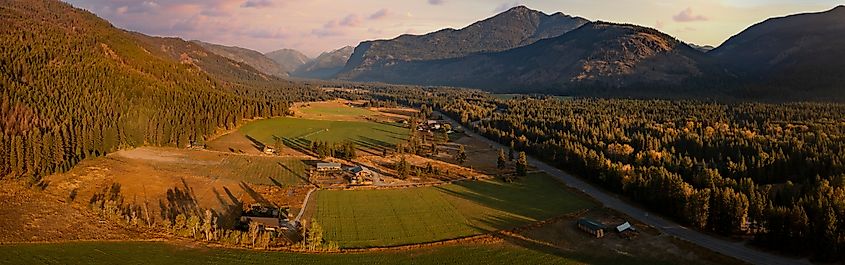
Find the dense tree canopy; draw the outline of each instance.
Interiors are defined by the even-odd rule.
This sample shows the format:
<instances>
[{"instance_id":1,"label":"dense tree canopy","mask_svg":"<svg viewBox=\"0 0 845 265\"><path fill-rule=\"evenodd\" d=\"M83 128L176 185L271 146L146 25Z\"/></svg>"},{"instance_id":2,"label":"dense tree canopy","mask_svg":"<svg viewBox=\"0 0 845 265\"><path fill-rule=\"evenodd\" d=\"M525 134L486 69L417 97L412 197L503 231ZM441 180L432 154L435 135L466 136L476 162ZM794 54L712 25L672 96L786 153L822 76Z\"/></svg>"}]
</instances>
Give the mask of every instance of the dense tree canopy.
<instances>
[{"instance_id":1,"label":"dense tree canopy","mask_svg":"<svg viewBox=\"0 0 845 265\"><path fill-rule=\"evenodd\" d=\"M729 235L752 235L759 244L784 251L813 254L815 258L826 260L842 259L845 243L845 193L845 105L817 103L764 104L760 103L741 103L729 104L693 101L574 99L523 96L507 99L491 97L471 91L452 91L445 89L382 88L374 90L373 99L417 106L426 103L492 139L534 155L608 189L623 194L645 206L697 228Z\"/></svg>"},{"instance_id":2,"label":"dense tree canopy","mask_svg":"<svg viewBox=\"0 0 845 265\"><path fill-rule=\"evenodd\" d=\"M180 61L164 55L160 48L138 40L139 36L119 30L91 14L57 1L4 1L0 8L0 69L0 176L27 176L35 180L46 174L66 170L82 159L103 154L120 148L147 145L185 146L201 142L220 128L230 129L246 118L284 115L288 110L288 102L320 96L304 87L291 86L286 82L269 80L251 81L231 74L222 79L212 76L187 56Z\"/></svg>"}]
</instances>

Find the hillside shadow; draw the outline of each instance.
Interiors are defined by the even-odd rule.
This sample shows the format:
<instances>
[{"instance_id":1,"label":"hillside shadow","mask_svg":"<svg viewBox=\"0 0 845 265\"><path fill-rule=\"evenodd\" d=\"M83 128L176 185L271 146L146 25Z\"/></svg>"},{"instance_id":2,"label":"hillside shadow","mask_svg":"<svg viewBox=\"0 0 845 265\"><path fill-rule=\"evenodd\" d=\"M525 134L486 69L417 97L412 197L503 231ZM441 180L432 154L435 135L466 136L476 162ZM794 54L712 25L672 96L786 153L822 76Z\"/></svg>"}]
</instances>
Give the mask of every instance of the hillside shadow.
<instances>
[{"instance_id":1,"label":"hillside shadow","mask_svg":"<svg viewBox=\"0 0 845 265\"><path fill-rule=\"evenodd\" d=\"M222 210L218 215L218 225L221 227L231 228L235 226L238 219L242 214L242 202L237 199L228 189L229 188L224 187L224 191L225 191L228 197L228 202L223 196L215 187L212 190L219 203Z\"/></svg>"},{"instance_id":2,"label":"hillside shadow","mask_svg":"<svg viewBox=\"0 0 845 265\"><path fill-rule=\"evenodd\" d=\"M311 141L300 138L293 138L281 137L282 144L283 144L287 147L304 154L315 156L316 154L310 149Z\"/></svg>"},{"instance_id":3,"label":"hillside shadow","mask_svg":"<svg viewBox=\"0 0 845 265\"><path fill-rule=\"evenodd\" d=\"M255 201L263 205L273 205L270 201L265 198L260 194L252 189L252 188L248 186L248 184L242 181L239 186L243 190Z\"/></svg>"},{"instance_id":4,"label":"hillside shadow","mask_svg":"<svg viewBox=\"0 0 845 265\"><path fill-rule=\"evenodd\" d=\"M522 216L533 219L540 219L548 217L555 214L553 209L541 209L536 207L532 207L532 201L527 200L523 197L539 196L530 191L528 186L518 183L504 183L497 181L466 181L462 182L456 182L452 184L461 187L460 191L448 189L443 186L434 187L439 191L446 194L473 202L486 207L514 215L518 216Z\"/></svg>"},{"instance_id":5,"label":"hillside shadow","mask_svg":"<svg viewBox=\"0 0 845 265\"><path fill-rule=\"evenodd\" d=\"M165 199L163 202L160 198L159 201L160 213L162 220L168 220L173 221L179 214L188 215L202 216L201 211L197 203L196 197L193 194L193 190L182 178L182 187L174 187L167 190Z\"/></svg>"},{"instance_id":6,"label":"hillside shadow","mask_svg":"<svg viewBox=\"0 0 845 265\"><path fill-rule=\"evenodd\" d=\"M503 240L508 244L562 258L572 261L577 264L620 264L620 260L629 260L635 257L625 256L610 252L604 255L590 254L591 251L583 251L584 247L576 246L573 248L562 248L557 246L552 242L547 242L546 239L536 236L537 232L533 233L520 229L522 232L512 230L508 232L502 230L508 230L518 227L523 227L530 223L520 219L510 217L492 216L485 216L484 218L476 219L477 224L469 226L479 231L488 232L492 235ZM568 222L568 225L576 226L573 221L567 219L560 222ZM589 240L594 239L584 234L584 240ZM527 228L530 229L552 229L548 227L542 227L540 228ZM649 264L649 262L638 260L637 264L642 263ZM498 230L490 232L490 227ZM650 264L663 264L660 262ZM538 230L542 233L546 230Z\"/></svg>"},{"instance_id":7,"label":"hillside shadow","mask_svg":"<svg viewBox=\"0 0 845 265\"><path fill-rule=\"evenodd\" d=\"M248 135L244 134L244 137L251 141L252 147L253 147L257 150L262 152L264 151L263 149L266 145L263 143L252 137Z\"/></svg>"},{"instance_id":8,"label":"hillside shadow","mask_svg":"<svg viewBox=\"0 0 845 265\"><path fill-rule=\"evenodd\" d=\"M359 136L358 142L359 141L364 145L378 147L373 149L384 148L395 148L396 146L395 144L380 140L365 136Z\"/></svg>"},{"instance_id":9,"label":"hillside shadow","mask_svg":"<svg viewBox=\"0 0 845 265\"><path fill-rule=\"evenodd\" d=\"M410 127L405 127L404 124L395 122L373 121L376 123L384 125L387 125L399 128L407 129Z\"/></svg>"},{"instance_id":10,"label":"hillside shadow","mask_svg":"<svg viewBox=\"0 0 845 265\"><path fill-rule=\"evenodd\" d=\"M371 128L374 130L380 131L386 133L387 133L388 136L406 136L407 138L408 134L406 133L399 133L383 129L377 128Z\"/></svg>"},{"instance_id":11,"label":"hillside shadow","mask_svg":"<svg viewBox=\"0 0 845 265\"><path fill-rule=\"evenodd\" d=\"M307 177L302 174L300 174L295 171L288 166L281 162L278 162L278 165L282 168L289 172L301 180L305 183L309 183ZM276 180L271 177L271 181L276 185L280 187L280 188L284 186L284 185L280 183Z\"/></svg>"},{"instance_id":12,"label":"hillside shadow","mask_svg":"<svg viewBox=\"0 0 845 265\"><path fill-rule=\"evenodd\" d=\"M353 142L357 147L356 149L361 152L368 153L366 154L373 155L379 155L381 154L377 151L382 151L384 147L381 147L365 141L359 140L354 140Z\"/></svg>"}]
</instances>

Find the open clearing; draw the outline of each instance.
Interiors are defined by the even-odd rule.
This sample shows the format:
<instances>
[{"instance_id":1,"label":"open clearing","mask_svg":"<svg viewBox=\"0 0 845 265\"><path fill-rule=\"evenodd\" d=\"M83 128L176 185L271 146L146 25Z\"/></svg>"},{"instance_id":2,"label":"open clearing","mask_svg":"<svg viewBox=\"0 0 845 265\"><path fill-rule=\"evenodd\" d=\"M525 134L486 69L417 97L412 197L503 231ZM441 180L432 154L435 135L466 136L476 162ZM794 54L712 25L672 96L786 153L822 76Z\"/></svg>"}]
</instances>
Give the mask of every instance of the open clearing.
<instances>
[{"instance_id":1,"label":"open clearing","mask_svg":"<svg viewBox=\"0 0 845 265\"><path fill-rule=\"evenodd\" d=\"M507 243L487 244L469 244L400 251L387 251L364 253L330 254L301 254L295 253L216 249L201 247L186 247L157 242L77 242L73 243L0 245L0 264L113 264L117 262L124 264L296 264L304 265L315 264L417 264L421 265L434 264L500 264L504 265L521 264L608 264L630 265L676 264L677 260L664 261L660 260L639 258L611 252L596 255L526 248ZM701 264L694 261L685 264Z\"/></svg>"},{"instance_id":2,"label":"open clearing","mask_svg":"<svg viewBox=\"0 0 845 265\"><path fill-rule=\"evenodd\" d=\"M504 183L496 180L468 181L440 186L391 190L319 191L316 195L316 219L325 229L324 237L328 240L338 242L342 248L355 248L402 245L429 242L464 237L507 228L574 212L594 206L592 203L569 191L558 182L543 174L534 174L513 183Z\"/></svg>"},{"instance_id":3,"label":"open clearing","mask_svg":"<svg viewBox=\"0 0 845 265\"><path fill-rule=\"evenodd\" d=\"M245 125L240 129L241 133L254 140L270 146L274 144L277 138L283 141L285 145L294 149L309 148L311 142L316 141L336 142L351 141L357 144L359 148L369 149L375 152L384 148L393 148L396 144L407 140L409 136L409 129L401 127L397 124L378 123L365 121L335 121L286 118L276 118L256 121Z\"/></svg>"},{"instance_id":4,"label":"open clearing","mask_svg":"<svg viewBox=\"0 0 845 265\"><path fill-rule=\"evenodd\" d=\"M238 213L243 203L268 202L281 206L288 205L298 209L308 187L303 187L306 164L300 158L238 155L218 152L198 151L169 148L144 147L116 152L103 157L83 161L69 172L46 177L44 182L48 183L45 191L55 195L67 202L85 206L94 195L102 193L117 184L120 194L126 203L145 207L147 214L158 220L161 213L174 208L189 208L212 209L223 215Z\"/></svg>"}]
</instances>

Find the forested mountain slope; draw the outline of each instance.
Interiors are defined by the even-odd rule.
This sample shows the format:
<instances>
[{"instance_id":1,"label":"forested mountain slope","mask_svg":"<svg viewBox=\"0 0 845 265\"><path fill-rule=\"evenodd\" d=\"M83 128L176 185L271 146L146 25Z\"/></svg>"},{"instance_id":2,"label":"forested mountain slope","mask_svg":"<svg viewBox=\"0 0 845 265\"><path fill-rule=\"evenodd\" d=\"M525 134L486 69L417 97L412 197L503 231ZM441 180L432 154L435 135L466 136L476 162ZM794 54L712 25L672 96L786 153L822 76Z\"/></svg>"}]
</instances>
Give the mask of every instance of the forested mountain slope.
<instances>
[{"instance_id":1,"label":"forested mountain slope","mask_svg":"<svg viewBox=\"0 0 845 265\"><path fill-rule=\"evenodd\" d=\"M358 79L364 81L379 81L399 83L483 88L488 91L526 93L545 93L590 96L634 96L643 97L666 92L668 86L678 86L716 71L704 54L673 38L656 30L639 26L601 22L592 22L559 37L542 40L530 45L502 52L478 54L460 58L442 60L409 62L385 67L386 71L374 72Z\"/></svg>"},{"instance_id":2,"label":"forested mountain slope","mask_svg":"<svg viewBox=\"0 0 845 265\"><path fill-rule=\"evenodd\" d=\"M279 65L284 72L289 74L297 69L301 66L310 62L311 60L308 56L296 50L290 49L281 49L279 50L273 51L265 54L266 57L269 58Z\"/></svg>"},{"instance_id":3,"label":"forested mountain slope","mask_svg":"<svg viewBox=\"0 0 845 265\"><path fill-rule=\"evenodd\" d=\"M840 6L825 12L800 14L770 19L752 26L728 40L709 53L743 81L748 96L759 97L775 94L802 99L834 99L845 100L845 6Z\"/></svg>"},{"instance_id":4,"label":"forested mountain slope","mask_svg":"<svg viewBox=\"0 0 845 265\"><path fill-rule=\"evenodd\" d=\"M289 69L284 69L273 60L261 53L256 51L244 48L231 46L227 46L215 44L195 40L191 43L195 43L201 46L206 50L234 61L246 64L264 74L282 77L288 76Z\"/></svg>"},{"instance_id":5,"label":"forested mountain slope","mask_svg":"<svg viewBox=\"0 0 845 265\"><path fill-rule=\"evenodd\" d=\"M388 66L410 62L459 58L478 53L503 51L531 44L539 40L556 37L575 29L589 21L579 17L573 17L559 13L550 15L522 6L518 6L490 18L475 23L459 30L451 29L446 29L423 35L403 35L391 40L380 40L363 42L356 47L352 56L338 77L351 80L367 79L371 72L382 72L391 70Z\"/></svg>"},{"instance_id":6,"label":"forested mountain slope","mask_svg":"<svg viewBox=\"0 0 845 265\"><path fill-rule=\"evenodd\" d=\"M354 47L348 46L333 51L321 53L319 56L297 68L291 75L296 77L317 78L326 79L334 76L343 69L354 50Z\"/></svg>"},{"instance_id":7,"label":"forested mountain slope","mask_svg":"<svg viewBox=\"0 0 845 265\"><path fill-rule=\"evenodd\" d=\"M257 73L249 67L239 67L234 61L211 56L204 49L178 50L169 47L191 47L189 43L176 39L162 39L127 33L88 12L54 0L0 0L0 64L0 176L27 176L35 180L49 173L66 170L82 159L101 155L119 148L147 145L185 146L202 140L219 128L232 128L242 119L260 116L283 115L287 110L287 100L305 95L307 89L294 87ZM161 40L144 42L140 39ZM168 46L164 42L180 44Z\"/></svg>"}]
</instances>

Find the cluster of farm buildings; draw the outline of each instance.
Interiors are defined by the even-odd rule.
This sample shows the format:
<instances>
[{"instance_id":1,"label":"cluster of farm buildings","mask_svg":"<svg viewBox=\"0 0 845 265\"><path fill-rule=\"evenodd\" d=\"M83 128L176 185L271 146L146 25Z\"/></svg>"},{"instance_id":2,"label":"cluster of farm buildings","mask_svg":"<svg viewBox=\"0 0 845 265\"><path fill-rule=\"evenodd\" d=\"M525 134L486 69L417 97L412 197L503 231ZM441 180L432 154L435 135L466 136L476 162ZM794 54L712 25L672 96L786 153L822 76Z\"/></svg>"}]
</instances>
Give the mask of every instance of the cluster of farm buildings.
<instances>
[{"instance_id":1,"label":"cluster of farm buildings","mask_svg":"<svg viewBox=\"0 0 845 265\"><path fill-rule=\"evenodd\" d=\"M637 235L637 231L629 222L625 221L621 224L609 226L603 223L593 219L586 218L582 218L578 220L577 219L576 224L577 228L597 238L603 238L607 232L612 231L617 233L620 237L625 238L632 238Z\"/></svg>"},{"instance_id":2,"label":"cluster of farm buildings","mask_svg":"<svg viewBox=\"0 0 845 265\"><path fill-rule=\"evenodd\" d=\"M334 184L358 186L363 186L372 185L379 179L380 174L363 165L356 165L344 167L341 163L329 162L319 162L315 164L313 169L309 175L309 179L312 183L319 184Z\"/></svg>"}]
</instances>

